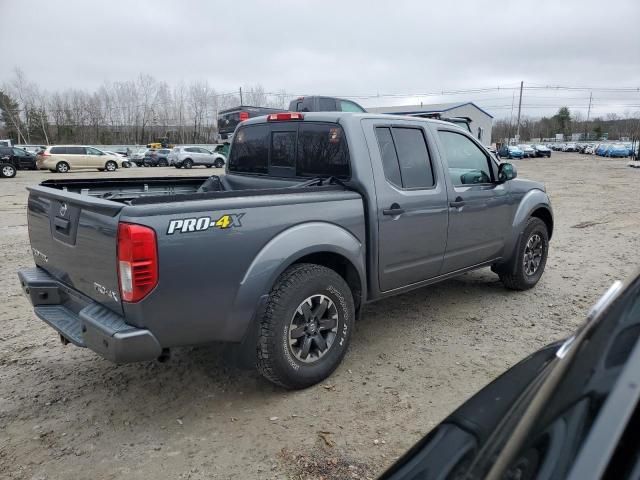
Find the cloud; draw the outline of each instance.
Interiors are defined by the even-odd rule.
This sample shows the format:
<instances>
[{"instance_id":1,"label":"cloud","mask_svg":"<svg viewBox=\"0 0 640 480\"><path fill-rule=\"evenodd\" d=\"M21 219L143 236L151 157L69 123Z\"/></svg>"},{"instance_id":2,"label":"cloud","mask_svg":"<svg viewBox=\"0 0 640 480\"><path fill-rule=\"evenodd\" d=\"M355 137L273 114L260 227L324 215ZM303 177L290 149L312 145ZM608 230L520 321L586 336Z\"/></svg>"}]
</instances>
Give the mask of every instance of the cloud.
<instances>
[{"instance_id":1,"label":"cloud","mask_svg":"<svg viewBox=\"0 0 640 480\"><path fill-rule=\"evenodd\" d=\"M417 93L525 83L602 86L640 86L640 39L637 28L640 6L638 0L611 0L604 7L600 1L478 1L434 2L397 0L393 2L361 1L221 1L115 0L108 2L29 0L2 0L3 18L10 18L0 30L3 68L0 72L0 84L9 79L13 65L22 69L29 78L48 90L72 87L94 89L104 82L130 80L145 72L173 84L183 81L206 80L219 91L232 91L243 85L262 84L267 92L283 89L293 94L357 95L383 93ZM511 101L511 92L493 94L485 103L483 94L437 98L432 101L475 100L486 105L502 105L495 112L498 116ZM362 100L365 105L411 102L420 97ZM623 98L625 104L640 103L639 96Z\"/></svg>"}]
</instances>

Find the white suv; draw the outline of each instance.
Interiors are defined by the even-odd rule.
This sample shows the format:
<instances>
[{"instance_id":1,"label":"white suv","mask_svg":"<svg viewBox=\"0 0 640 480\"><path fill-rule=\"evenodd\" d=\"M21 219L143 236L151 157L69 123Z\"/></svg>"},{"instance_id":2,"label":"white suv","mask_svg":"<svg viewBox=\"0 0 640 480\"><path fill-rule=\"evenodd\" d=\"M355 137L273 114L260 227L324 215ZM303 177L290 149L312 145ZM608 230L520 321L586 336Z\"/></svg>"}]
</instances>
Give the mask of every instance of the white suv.
<instances>
[{"instance_id":1,"label":"white suv","mask_svg":"<svg viewBox=\"0 0 640 480\"><path fill-rule=\"evenodd\" d=\"M191 146L181 146L173 148L167 159L169 164L179 168L183 167L189 169L195 166L201 165L209 168L213 167L220 168L224 167L226 160L223 154L216 153L201 147Z\"/></svg>"},{"instance_id":2,"label":"white suv","mask_svg":"<svg viewBox=\"0 0 640 480\"><path fill-rule=\"evenodd\" d=\"M96 148L88 146L70 145L60 145L56 146L49 146L43 151L39 153L36 162L39 169L48 169L53 172L65 173L72 169L96 169L100 171L114 171L123 166L124 160L120 157L108 154Z\"/></svg>"}]
</instances>

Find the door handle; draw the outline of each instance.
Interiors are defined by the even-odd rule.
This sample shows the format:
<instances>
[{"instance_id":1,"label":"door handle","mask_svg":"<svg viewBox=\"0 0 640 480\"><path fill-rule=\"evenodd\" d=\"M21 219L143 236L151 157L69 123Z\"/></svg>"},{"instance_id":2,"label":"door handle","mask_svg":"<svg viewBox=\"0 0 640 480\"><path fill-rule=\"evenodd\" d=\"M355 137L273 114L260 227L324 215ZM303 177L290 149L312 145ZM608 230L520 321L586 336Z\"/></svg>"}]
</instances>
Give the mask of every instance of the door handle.
<instances>
[{"instance_id":1,"label":"door handle","mask_svg":"<svg viewBox=\"0 0 640 480\"><path fill-rule=\"evenodd\" d=\"M450 207L457 208L459 208L465 205L465 201L461 198L463 197L457 196L454 201L449 202Z\"/></svg>"},{"instance_id":2,"label":"door handle","mask_svg":"<svg viewBox=\"0 0 640 480\"><path fill-rule=\"evenodd\" d=\"M383 211L383 215L385 215L396 216L404 213L406 211L402 208L401 208L399 204L395 203L393 203L389 209L384 209Z\"/></svg>"}]
</instances>

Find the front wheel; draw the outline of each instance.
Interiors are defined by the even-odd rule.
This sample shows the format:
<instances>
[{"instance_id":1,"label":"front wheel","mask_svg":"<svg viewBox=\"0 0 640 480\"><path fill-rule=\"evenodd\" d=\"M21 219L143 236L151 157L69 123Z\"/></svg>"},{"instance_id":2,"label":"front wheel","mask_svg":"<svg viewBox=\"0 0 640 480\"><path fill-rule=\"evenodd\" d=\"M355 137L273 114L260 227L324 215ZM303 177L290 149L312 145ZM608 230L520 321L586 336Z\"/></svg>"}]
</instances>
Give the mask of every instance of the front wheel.
<instances>
[{"instance_id":1,"label":"front wheel","mask_svg":"<svg viewBox=\"0 0 640 480\"><path fill-rule=\"evenodd\" d=\"M12 178L16 176L17 171L15 167L11 164L6 163L0 165L0 177L8 178Z\"/></svg>"},{"instance_id":2,"label":"front wheel","mask_svg":"<svg viewBox=\"0 0 640 480\"><path fill-rule=\"evenodd\" d=\"M262 375L277 385L291 389L305 388L324 380L337 368L347 351L354 323L354 304L351 290L342 277L332 270L316 264L297 264L286 270L277 280L271 291L261 320L257 352L257 366Z\"/></svg>"},{"instance_id":3,"label":"front wheel","mask_svg":"<svg viewBox=\"0 0 640 480\"><path fill-rule=\"evenodd\" d=\"M105 167L106 171L110 172L114 172L117 168L117 163L113 161L107 161L105 165Z\"/></svg>"},{"instance_id":4,"label":"front wheel","mask_svg":"<svg viewBox=\"0 0 640 480\"><path fill-rule=\"evenodd\" d=\"M526 290L535 286L542 276L546 263L548 252L549 243L547 226L541 219L533 217L528 220L523 233L518 248L513 257L504 267L498 270L498 274L505 287L514 290Z\"/></svg>"},{"instance_id":5,"label":"front wheel","mask_svg":"<svg viewBox=\"0 0 640 480\"><path fill-rule=\"evenodd\" d=\"M221 159L219 158L215 160L214 165L217 168L223 168L225 164L225 162Z\"/></svg>"}]
</instances>

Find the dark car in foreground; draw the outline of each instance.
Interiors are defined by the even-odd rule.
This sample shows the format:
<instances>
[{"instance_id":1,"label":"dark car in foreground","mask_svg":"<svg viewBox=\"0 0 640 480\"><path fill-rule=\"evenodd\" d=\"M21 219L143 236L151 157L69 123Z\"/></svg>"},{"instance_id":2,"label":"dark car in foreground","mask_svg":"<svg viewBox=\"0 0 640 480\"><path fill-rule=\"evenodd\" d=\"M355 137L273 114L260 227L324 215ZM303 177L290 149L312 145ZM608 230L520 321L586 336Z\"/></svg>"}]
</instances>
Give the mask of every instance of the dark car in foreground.
<instances>
[{"instance_id":1,"label":"dark car in foreground","mask_svg":"<svg viewBox=\"0 0 640 480\"><path fill-rule=\"evenodd\" d=\"M8 147L0 146L0 161L6 163L10 163L16 168L20 170L37 170L36 157L35 155L21 148L15 147Z\"/></svg>"},{"instance_id":2,"label":"dark car in foreground","mask_svg":"<svg viewBox=\"0 0 640 480\"><path fill-rule=\"evenodd\" d=\"M615 282L590 311L584 324L568 340L549 345L531 355L499 377L461 406L414 446L380 478L387 480L474 479L617 479L638 479L640 475L640 444L637 439L640 420L640 273L623 282Z\"/></svg>"},{"instance_id":3,"label":"dark car in foreground","mask_svg":"<svg viewBox=\"0 0 640 480\"><path fill-rule=\"evenodd\" d=\"M554 225L550 201L543 184L519 178L512 163L498 163L471 134L448 122L390 115L331 112L287 112L246 120L234 133L225 175L205 177L130 178L50 180L29 188L28 231L36 267L19 271L20 281L38 317L58 331L64 339L119 363L165 358L169 348L216 342L239 343L249 359L267 379L287 388L304 388L323 380L337 368L346 353L357 319L366 303L450 278L475 269L489 266L509 290L533 289L543 274Z\"/></svg>"}]
</instances>

